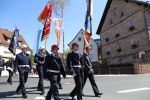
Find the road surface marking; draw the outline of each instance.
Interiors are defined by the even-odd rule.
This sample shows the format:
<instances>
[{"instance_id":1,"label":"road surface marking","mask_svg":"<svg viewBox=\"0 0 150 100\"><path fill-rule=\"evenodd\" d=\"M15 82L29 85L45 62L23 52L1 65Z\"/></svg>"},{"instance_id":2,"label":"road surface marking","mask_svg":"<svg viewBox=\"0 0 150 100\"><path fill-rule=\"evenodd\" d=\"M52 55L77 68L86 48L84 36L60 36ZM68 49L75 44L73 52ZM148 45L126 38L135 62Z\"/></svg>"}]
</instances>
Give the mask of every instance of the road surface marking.
<instances>
[{"instance_id":1,"label":"road surface marking","mask_svg":"<svg viewBox=\"0 0 150 100\"><path fill-rule=\"evenodd\" d=\"M72 84L70 83L63 83L67 85Z\"/></svg>"},{"instance_id":2,"label":"road surface marking","mask_svg":"<svg viewBox=\"0 0 150 100\"><path fill-rule=\"evenodd\" d=\"M45 97L36 97L35 100L45 100Z\"/></svg>"},{"instance_id":3,"label":"road surface marking","mask_svg":"<svg viewBox=\"0 0 150 100\"><path fill-rule=\"evenodd\" d=\"M146 88L142 88L132 89L127 90L117 91L117 93L125 93L134 92L141 91L150 90L150 88L148 87L144 87Z\"/></svg>"},{"instance_id":4,"label":"road surface marking","mask_svg":"<svg viewBox=\"0 0 150 100\"><path fill-rule=\"evenodd\" d=\"M130 76L132 75L120 74L109 74L107 75L95 75L95 77L101 77L99 76L110 77L122 77L126 76Z\"/></svg>"}]
</instances>

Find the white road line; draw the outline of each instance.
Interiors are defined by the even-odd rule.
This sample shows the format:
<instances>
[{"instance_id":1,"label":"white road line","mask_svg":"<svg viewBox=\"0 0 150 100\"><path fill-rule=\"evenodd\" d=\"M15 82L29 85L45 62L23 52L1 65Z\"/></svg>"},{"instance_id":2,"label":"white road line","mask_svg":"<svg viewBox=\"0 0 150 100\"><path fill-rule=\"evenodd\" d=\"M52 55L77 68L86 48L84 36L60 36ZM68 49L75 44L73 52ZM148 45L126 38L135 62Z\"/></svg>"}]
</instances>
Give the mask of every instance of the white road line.
<instances>
[{"instance_id":1,"label":"white road line","mask_svg":"<svg viewBox=\"0 0 150 100\"><path fill-rule=\"evenodd\" d=\"M150 90L150 88L149 87L145 87L143 88L131 89L127 90L117 91L117 93L125 93L134 92L141 91Z\"/></svg>"},{"instance_id":2,"label":"white road line","mask_svg":"<svg viewBox=\"0 0 150 100\"><path fill-rule=\"evenodd\" d=\"M35 100L45 100L45 97L36 97Z\"/></svg>"},{"instance_id":3,"label":"white road line","mask_svg":"<svg viewBox=\"0 0 150 100\"><path fill-rule=\"evenodd\" d=\"M70 85L72 83L64 83L62 84Z\"/></svg>"},{"instance_id":4,"label":"white road line","mask_svg":"<svg viewBox=\"0 0 150 100\"><path fill-rule=\"evenodd\" d=\"M120 74L121 75L117 74L116 75L114 74L110 74L106 75L95 75L95 77L103 76L108 77L122 77L126 76L130 76L132 75Z\"/></svg>"},{"instance_id":5,"label":"white road line","mask_svg":"<svg viewBox=\"0 0 150 100\"><path fill-rule=\"evenodd\" d=\"M72 98L69 96L59 96L59 99L63 100L68 99L70 100ZM35 100L45 100L45 98L43 97L36 97ZM76 98L76 97L75 96L75 98ZM53 100L53 99L52 98L52 100Z\"/></svg>"}]
</instances>

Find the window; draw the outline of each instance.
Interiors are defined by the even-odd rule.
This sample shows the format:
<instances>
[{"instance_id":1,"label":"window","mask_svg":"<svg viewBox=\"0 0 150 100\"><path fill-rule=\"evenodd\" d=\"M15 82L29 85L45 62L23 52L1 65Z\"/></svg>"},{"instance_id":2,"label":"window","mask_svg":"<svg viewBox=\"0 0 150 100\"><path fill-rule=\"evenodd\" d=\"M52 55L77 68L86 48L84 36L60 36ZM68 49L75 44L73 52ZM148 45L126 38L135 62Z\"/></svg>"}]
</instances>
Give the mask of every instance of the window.
<instances>
[{"instance_id":1,"label":"window","mask_svg":"<svg viewBox=\"0 0 150 100\"><path fill-rule=\"evenodd\" d=\"M106 51L108 52L105 54L110 55L110 51Z\"/></svg>"},{"instance_id":2,"label":"window","mask_svg":"<svg viewBox=\"0 0 150 100\"><path fill-rule=\"evenodd\" d=\"M79 36L78 41L81 41L81 37L80 38Z\"/></svg>"},{"instance_id":3,"label":"window","mask_svg":"<svg viewBox=\"0 0 150 100\"><path fill-rule=\"evenodd\" d=\"M108 36L106 39L105 37L105 41L108 42L109 40Z\"/></svg>"},{"instance_id":4,"label":"window","mask_svg":"<svg viewBox=\"0 0 150 100\"><path fill-rule=\"evenodd\" d=\"M7 43L10 43L10 39L7 39Z\"/></svg>"},{"instance_id":5,"label":"window","mask_svg":"<svg viewBox=\"0 0 150 100\"><path fill-rule=\"evenodd\" d=\"M114 29L115 37L116 38L120 37L122 32L123 32L123 30L122 26L118 25L120 26L116 26Z\"/></svg>"},{"instance_id":6,"label":"window","mask_svg":"<svg viewBox=\"0 0 150 100\"><path fill-rule=\"evenodd\" d=\"M122 50L120 44L116 44L117 48L116 46L117 49L117 52L121 52Z\"/></svg>"},{"instance_id":7,"label":"window","mask_svg":"<svg viewBox=\"0 0 150 100\"><path fill-rule=\"evenodd\" d=\"M139 46L139 39L137 38L132 38L131 41L131 45L132 49L138 48Z\"/></svg>"},{"instance_id":8,"label":"window","mask_svg":"<svg viewBox=\"0 0 150 100\"><path fill-rule=\"evenodd\" d=\"M114 36L117 38L121 35L118 33Z\"/></svg>"},{"instance_id":9,"label":"window","mask_svg":"<svg viewBox=\"0 0 150 100\"><path fill-rule=\"evenodd\" d=\"M116 7L117 9L116 5L113 9L113 15L116 16Z\"/></svg>"},{"instance_id":10,"label":"window","mask_svg":"<svg viewBox=\"0 0 150 100\"><path fill-rule=\"evenodd\" d=\"M120 18L124 16L124 12L122 10L120 13Z\"/></svg>"},{"instance_id":11,"label":"window","mask_svg":"<svg viewBox=\"0 0 150 100\"><path fill-rule=\"evenodd\" d=\"M128 22L129 30L132 31L135 29L135 22L136 24L135 20L131 20Z\"/></svg>"},{"instance_id":12,"label":"window","mask_svg":"<svg viewBox=\"0 0 150 100\"><path fill-rule=\"evenodd\" d=\"M109 49L111 48L107 48L107 50L106 55L110 55L111 50Z\"/></svg>"},{"instance_id":13,"label":"window","mask_svg":"<svg viewBox=\"0 0 150 100\"><path fill-rule=\"evenodd\" d=\"M23 42L19 41L19 45L22 45L22 43Z\"/></svg>"},{"instance_id":14,"label":"window","mask_svg":"<svg viewBox=\"0 0 150 100\"><path fill-rule=\"evenodd\" d=\"M109 25L113 24L112 18L110 18L109 23Z\"/></svg>"}]
</instances>

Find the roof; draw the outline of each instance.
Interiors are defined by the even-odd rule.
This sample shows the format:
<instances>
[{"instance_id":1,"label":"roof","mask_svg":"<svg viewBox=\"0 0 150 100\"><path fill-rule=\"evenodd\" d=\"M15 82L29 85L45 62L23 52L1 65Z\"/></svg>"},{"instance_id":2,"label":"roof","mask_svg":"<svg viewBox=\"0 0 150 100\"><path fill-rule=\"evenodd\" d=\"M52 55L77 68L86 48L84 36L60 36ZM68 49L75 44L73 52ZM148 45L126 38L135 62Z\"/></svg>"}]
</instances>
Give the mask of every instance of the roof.
<instances>
[{"instance_id":1,"label":"roof","mask_svg":"<svg viewBox=\"0 0 150 100\"><path fill-rule=\"evenodd\" d=\"M97 34L99 35L101 31L103 25L107 14L109 10L110 6L112 2L112 0L108 0L106 6L104 10L104 12L102 16L101 20L96 33ZM131 2L135 3L139 5L142 5L146 7L150 7L150 6L149 2L146 2L138 0L123 0L126 2Z\"/></svg>"},{"instance_id":2,"label":"roof","mask_svg":"<svg viewBox=\"0 0 150 100\"><path fill-rule=\"evenodd\" d=\"M82 28L76 35L73 39L68 45L72 43L79 33L82 31L84 32L84 30Z\"/></svg>"},{"instance_id":3,"label":"roof","mask_svg":"<svg viewBox=\"0 0 150 100\"><path fill-rule=\"evenodd\" d=\"M2 44L8 46L9 46L10 43L8 43L7 39L11 39L13 35L13 32L9 31L6 29L4 29L0 28L0 44ZM23 44L27 44L22 35L19 34L19 42L22 42ZM28 47L29 49L29 46Z\"/></svg>"}]
</instances>

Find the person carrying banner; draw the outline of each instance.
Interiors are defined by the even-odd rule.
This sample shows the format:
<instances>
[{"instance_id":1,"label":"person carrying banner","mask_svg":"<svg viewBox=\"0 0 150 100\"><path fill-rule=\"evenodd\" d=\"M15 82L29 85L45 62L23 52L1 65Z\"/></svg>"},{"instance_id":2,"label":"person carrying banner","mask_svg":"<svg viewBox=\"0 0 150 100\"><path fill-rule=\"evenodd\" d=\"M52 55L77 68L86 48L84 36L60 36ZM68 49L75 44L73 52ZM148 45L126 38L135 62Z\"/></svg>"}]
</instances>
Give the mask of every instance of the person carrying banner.
<instances>
[{"instance_id":1,"label":"person carrying banner","mask_svg":"<svg viewBox=\"0 0 150 100\"><path fill-rule=\"evenodd\" d=\"M6 66L7 72L8 70L9 76L7 82L10 84L12 84L12 79L14 68L14 58L10 58L5 64Z\"/></svg>"},{"instance_id":2,"label":"person carrying banner","mask_svg":"<svg viewBox=\"0 0 150 100\"><path fill-rule=\"evenodd\" d=\"M37 90L42 92L41 94L42 96L45 92L44 93L44 88L43 84L44 86L43 81L44 77L43 76L43 71L45 59L44 49L46 49L44 47L40 47L39 50L40 51L36 54L35 55L34 61L36 64L36 69L38 73L39 77L39 80Z\"/></svg>"},{"instance_id":3,"label":"person carrying banner","mask_svg":"<svg viewBox=\"0 0 150 100\"><path fill-rule=\"evenodd\" d=\"M70 96L72 97L73 100L74 98L74 97L77 93L77 100L82 100L82 70L81 65L82 63L81 54L77 53L77 51L79 47L80 46L76 43L73 43L71 49L72 49L72 53L71 51L67 56L67 65L69 69L70 73L74 78L75 83L75 87L71 93L70 92Z\"/></svg>"},{"instance_id":4,"label":"person carrying banner","mask_svg":"<svg viewBox=\"0 0 150 100\"><path fill-rule=\"evenodd\" d=\"M17 75L19 71L19 81L20 83L16 91L17 94L20 94L21 93L23 98L27 98L26 92L25 89L25 83L26 83L28 78L28 74L29 72L33 73L32 64L31 58L29 54L25 53L27 52L27 45L25 44L23 44L21 48L22 48L22 52L16 55L15 62L15 72Z\"/></svg>"},{"instance_id":5,"label":"person carrying banner","mask_svg":"<svg viewBox=\"0 0 150 100\"><path fill-rule=\"evenodd\" d=\"M2 72L2 71L4 68L5 63L3 58L2 57L1 55L0 58L0 77Z\"/></svg>"},{"instance_id":6,"label":"person carrying banner","mask_svg":"<svg viewBox=\"0 0 150 100\"><path fill-rule=\"evenodd\" d=\"M60 73L62 74L65 79L66 76L65 71L62 65L61 65L62 63L61 59L56 55L58 55L58 51L59 49L57 45L52 45L51 50L52 53L51 54L46 56L45 61L45 69L47 73L46 76L49 81L50 81L50 85L51 85L46 97L46 100L51 100L52 94L54 98L54 100L60 100L58 96L59 96L58 87L58 83L57 79Z\"/></svg>"}]
</instances>

